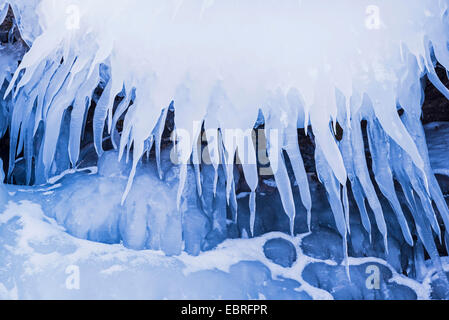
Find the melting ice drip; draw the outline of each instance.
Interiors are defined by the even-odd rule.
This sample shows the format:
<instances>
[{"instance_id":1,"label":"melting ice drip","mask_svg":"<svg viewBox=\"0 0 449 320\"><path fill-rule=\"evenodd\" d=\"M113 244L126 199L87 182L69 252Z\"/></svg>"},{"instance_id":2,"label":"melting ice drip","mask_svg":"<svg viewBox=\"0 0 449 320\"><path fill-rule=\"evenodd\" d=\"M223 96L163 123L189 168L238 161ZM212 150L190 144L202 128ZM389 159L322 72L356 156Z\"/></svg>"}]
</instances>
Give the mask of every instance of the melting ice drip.
<instances>
[{"instance_id":1,"label":"melting ice drip","mask_svg":"<svg viewBox=\"0 0 449 320\"><path fill-rule=\"evenodd\" d=\"M190 132L190 139L178 142L178 154L181 164L179 194L184 190L189 159L199 157L195 144L202 129L206 130L208 146L215 171L222 165L226 174L226 196L230 202L235 196L233 168L236 155L250 160L242 166L246 181L251 190L250 205L252 223L256 214L255 194L259 182L253 144L243 143L251 134L259 115L263 115L267 139L267 151L285 211L293 228L295 209L292 189L285 162L287 158L291 162L303 205L310 214L312 206L306 172L298 144L298 128L312 129L316 145L315 156L317 173L326 190L338 230L346 243L349 232L348 186L352 191L365 229L370 234L372 229L366 206L368 202L387 249L387 228L380 203L367 167L361 121L366 120L375 182L394 210L406 241L413 246L412 228L408 224L396 193L394 180L400 183L413 217L418 237L438 265L438 254L432 231L441 239L441 231L433 201L445 225L449 227L449 211L429 164L425 138L420 120L423 95L421 79L425 76L449 99L449 93L435 73L436 63L449 68L448 37L448 0L401 0L391 1L369 0L246 1L236 0L129 0L66 0L4 1L0 2L3 18L9 3L13 8L23 39L31 46L12 78L5 74L9 84L4 97L11 106L1 131L10 130L10 148L9 177L13 171L16 155L23 151L30 182L34 158L36 181L47 181L56 163L55 155L65 112L70 108L69 135L66 151L73 166L79 161L81 135L94 90L103 82L104 90L96 105L93 125L95 149L100 156L103 152L103 135L106 128L121 156L132 156L133 166L123 200L130 190L137 167L143 155L155 144L158 166L160 161L161 138L169 105L174 100L176 129ZM199 195L201 195L201 165L194 161ZM367 24L367 9L378 14L377 25ZM335 138L337 123L343 130L342 140ZM116 125L124 115L124 123L120 137ZM239 129L240 139L235 139L235 129ZM269 135L270 130L277 130L278 135ZM113 108L118 96L122 101ZM398 115L398 108L403 109L403 116Z\"/></svg>"}]
</instances>

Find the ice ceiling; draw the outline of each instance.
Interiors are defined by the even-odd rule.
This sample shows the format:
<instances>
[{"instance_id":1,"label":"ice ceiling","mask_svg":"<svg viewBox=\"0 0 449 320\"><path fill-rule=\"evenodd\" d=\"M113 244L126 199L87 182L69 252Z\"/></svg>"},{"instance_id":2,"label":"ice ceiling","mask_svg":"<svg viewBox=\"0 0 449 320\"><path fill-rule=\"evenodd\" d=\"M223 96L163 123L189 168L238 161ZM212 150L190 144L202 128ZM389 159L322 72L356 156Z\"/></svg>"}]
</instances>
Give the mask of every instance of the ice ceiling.
<instances>
[{"instance_id":1,"label":"ice ceiling","mask_svg":"<svg viewBox=\"0 0 449 320\"><path fill-rule=\"evenodd\" d=\"M250 203L252 225L257 213L255 194L259 182L256 149L251 142L252 130L262 115L267 141L267 152L285 212L289 218L291 231L296 213L291 182L287 173L287 159L291 163L304 207L310 216L312 204L307 177L298 143L298 127L314 132L316 172L326 190L337 227L345 245L350 232L348 192L352 192L365 229L370 234L372 230L367 204L374 214L376 227L382 234L387 251L387 227L375 185L388 200L395 213L406 243L413 245L413 229L432 258L439 261L433 234L442 239L438 216L449 226L449 211L429 163L425 138L420 119L423 94L421 79L425 76L449 99L449 92L435 73L436 63L449 68L448 0L357 0L302 0L265 1L219 0L129 0L48 0L0 1L2 18L11 4L22 36L30 47L17 69L2 73L10 85L6 89L0 132L10 131L9 177L13 170L16 157L22 152L27 165L28 181L45 182L53 176L59 164L56 156L59 137L63 128L70 133L64 148L73 167L79 162L81 136L95 91L100 85L103 93L96 103L93 121L94 144L97 153L102 156L105 131L117 138L112 140L121 157L132 158L133 165L127 186L123 191L123 203L131 188L137 167L143 156L154 144L159 167L161 141L168 109L173 101L177 138L177 156L180 163L178 201L179 208L191 160L194 164L198 193L202 195L202 168L197 139L204 131L216 178L220 167L225 169L227 202L235 198L233 171L236 154L240 158L246 182L251 190ZM395 181L400 184L415 225L409 225L397 196ZM372 156L372 180L365 155L362 120L366 120L367 144ZM69 109L70 115L68 126L62 125ZM342 137L336 137L337 127L342 129ZM118 123L123 116L125 120L119 130ZM216 188L217 177L210 188Z\"/></svg>"}]
</instances>

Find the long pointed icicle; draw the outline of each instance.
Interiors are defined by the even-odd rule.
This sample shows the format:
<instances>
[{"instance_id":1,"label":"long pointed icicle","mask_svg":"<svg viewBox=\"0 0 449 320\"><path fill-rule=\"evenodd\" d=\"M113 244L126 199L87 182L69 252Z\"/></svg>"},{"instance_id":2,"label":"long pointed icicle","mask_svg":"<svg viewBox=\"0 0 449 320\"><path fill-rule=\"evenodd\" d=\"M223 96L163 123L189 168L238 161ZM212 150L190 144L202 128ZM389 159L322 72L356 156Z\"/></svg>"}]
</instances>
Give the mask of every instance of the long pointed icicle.
<instances>
[{"instance_id":1,"label":"long pointed icicle","mask_svg":"<svg viewBox=\"0 0 449 320\"><path fill-rule=\"evenodd\" d=\"M371 119L368 123L368 140L373 161L372 166L376 182L384 196L388 199L395 213L401 228L404 238L410 246L413 246L413 239L407 222L396 194L393 180L393 176L389 164L389 144L388 137L384 134L380 124L378 124L376 120Z\"/></svg>"},{"instance_id":2,"label":"long pointed icicle","mask_svg":"<svg viewBox=\"0 0 449 320\"><path fill-rule=\"evenodd\" d=\"M355 173L354 165L353 161L354 161L352 148L351 141L351 131L347 125L346 121L342 121L343 129L343 135L341 141L339 142L339 146L351 186L352 192L358 208L360 215L363 227L367 232L371 241L372 237L371 232L371 224L370 219L367 212L365 202L365 197L359 181Z\"/></svg>"},{"instance_id":3,"label":"long pointed icicle","mask_svg":"<svg viewBox=\"0 0 449 320\"><path fill-rule=\"evenodd\" d=\"M365 157L365 150L361 128L360 119L352 119L352 147L353 151L355 172L366 196L369 204L374 213L375 219L379 230L383 236L384 240L385 251L388 252L387 233L387 229L381 205L378 199L373 185L370 178Z\"/></svg>"},{"instance_id":4,"label":"long pointed icicle","mask_svg":"<svg viewBox=\"0 0 449 320\"><path fill-rule=\"evenodd\" d=\"M406 110L403 116L403 120L405 125L409 130L413 127L412 135L425 160L425 177L428 181L430 196L433 201L435 201L436 206L446 227L449 226L449 210L440 187L437 181L430 165L427 146L425 138L425 134L422 125L420 121L421 110L412 112ZM418 105L414 108L420 108Z\"/></svg>"},{"instance_id":5,"label":"long pointed icicle","mask_svg":"<svg viewBox=\"0 0 449 320\"><path fill-rule=\"evenodd\" d=\"M270 134L268 134L267 145L268 143L267 150L271 168L272 168L276 183L281 199L282 204L285 212L289 218L290 226L290 231L293 236L293 234L296 211L291 186L291 182L286 168L284 156L281 142L282 137L275 135L274 139ZM269 124L266 124L269 131L270 129Z\"/></svg>"},{"instance_id":6,"label":"long pointed icicle","mask_svg":"<svg viewBox=\"0 0 449 320\"><path fill-rule=\"evenodd\" d=\"M80 88L73 104L73 108L71 114L70 126L69 149L69 154L70 160L73 166L77 166L76 165L79 159L80 145L82 137L82 130L85 125L85 115L89 106L91 97L99 81L99 71L97 66L97 70L94 71L91 76Z\"/></svg>"},{"instance_id":7,"label":"long pointed icicle","mask_svg":"<svg viewBox=\"0 0 449 320\"><path fill-rule=\"evenodd\" d=\"M312 203L309 184L308 179L303 160L298 144L298 135L296 129L290 128L292 129L287 129L285 134L286 138L286 145L284 148L287 154L291 164L298 187L300 194L302 202L307 211L307 218L308 230L311 231L311 217Z\"/></svg>"},{"instance_id":8,"label":"long pointed icicle","mask_svg":"<svg viewBox=\"0 0 449 320\"><path fill-rule=\"evenodd\" d=\"M336 225L339 232L342 237L343 241L343 247L344 259L346 266L346 271L349 279L350 278L349 269L348 252L348 248L347 239L348 233L345 216L340 196L340 186L337 179L334 175L330 170L320 146L316 144L315 155L316 168L319 180L322 182L326 190L329 201Z\"/></svg>"},{"instance_id":9,"label":"long pointed icicle","mask_svg":"<svg viewBox=\"0 0 449 320\"><path fill-rule=\"evenodd\" d=\"M156 156L156 160L157 168L160 180L161 179L163 179L163 174L161 164L161 149L162 137L165 127L168 111L168 107L163 109L161 117L155 130L155 142Z\"/></svg>"}]
</instances>

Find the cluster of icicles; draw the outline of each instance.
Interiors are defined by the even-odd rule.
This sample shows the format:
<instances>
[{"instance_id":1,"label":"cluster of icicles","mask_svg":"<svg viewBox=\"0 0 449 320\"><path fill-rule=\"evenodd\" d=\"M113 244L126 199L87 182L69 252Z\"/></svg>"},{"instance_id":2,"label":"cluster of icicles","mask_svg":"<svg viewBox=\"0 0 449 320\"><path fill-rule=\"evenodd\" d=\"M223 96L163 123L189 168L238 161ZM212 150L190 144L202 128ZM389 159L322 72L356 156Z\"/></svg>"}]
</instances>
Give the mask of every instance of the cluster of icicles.
<instances>
[{"instance_id":1,"label":"cluster of icicles","mask_svg":"<svg viewBox=\"0 0 449 320\"><path fill-rule=\"evenodd\" d=\"M104 84L103 92L96 104L93 127L96 152L101 156L105 128L114 137L118 138L117 123L124 115L124 126L119 139L112 139L121 156L132 152L133 167L124 199L131 186L136 167L143 155L155 144L157 161L160 161L161 138L169 104L174 100L176 129L188 130L193 135L190 143L178 143L181 166L179 195L184 187L188 160L199 156L195 146L202 129L206 130L211 159L217 171L222 162L226 173L228 198L234 197L233 165L236 154L244 150L248 159L255 159L256 153L252 144L242 144L226 134L226 129L241 129L242 135L250 134L260 113L264 116L265 130L276 129L279 133L274 142L268 133L267 151L285 211L290 218L292 231L295 214L294 200L284 158L286 154L291 162L304 206L310 214L312 205L306 173L298 144L297 129L312 127L316 145L316 167L319 178L325 187L338 229L346 244L349 228L348 186L350 185L366 231L372 233L366 202L373 211L377 227L384 237L387 251L387 228L380 203L367 167L361 121L366 119L375 182L396 213L405 240L413 246L412 234L395 191L394 179L401 185L416 226L417 234L431 256L439 261L432 231L441 239L441 231L433 206L434 202L445 225L449 227L449 211L429 164L424 133L420 120L423 95L421 80L425 75L449 99L449 93L435 73L436 62L449 69L448 0L341 0L286 0L280 1L204 0L57 0L23 1L0 1L0 7L12 6L21 30L31 46L9 83L4 98L12 100L9 121L11 155L9 171L11 176L17 154L23 151L30 181L33 158L35 162L35 174L45 180L51 176L62 119L70 107L70 133L67 152L73 167L79 161L81 135L94 91L100 83ZM243 166L245 179L252 192L250 203L252 224L255 216L255 193L258 183L257 165L251 162ZM333 134L338 123L343 130L343 137L339 142ZM197 179L201 180L201 164L195 164ZM42 142L36 152L34 146L37 138ZM27 31L40 29L40 34L36 36ZM405 111L402 116L397 115L399 106ZM114 107L117 96L121 98L119 105Z\"/></svg>"}]
</instances>

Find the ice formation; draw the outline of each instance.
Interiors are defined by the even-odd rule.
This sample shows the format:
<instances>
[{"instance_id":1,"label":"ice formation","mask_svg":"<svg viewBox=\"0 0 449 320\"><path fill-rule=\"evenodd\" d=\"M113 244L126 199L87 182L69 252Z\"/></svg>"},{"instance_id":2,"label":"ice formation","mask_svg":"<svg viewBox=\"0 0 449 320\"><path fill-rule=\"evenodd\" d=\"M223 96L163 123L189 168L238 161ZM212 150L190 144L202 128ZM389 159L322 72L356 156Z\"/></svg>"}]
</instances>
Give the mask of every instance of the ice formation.
<instances>
[{"instance_id":1,"label":"ice formation","mask_svg":"<svg viewBox=\"0 0 449 320\"><path fill-rule=\"evenodd\" d=\"M92 122L94 147L99 157L104 155L104 139L109 136L119 159L132 160L127 184L122 186L121 205L125 205L135 182L145 188L146 181L134 181L143 157L155 146L158 175L162 180L165 172L161 163L161 142L168 111L175 108L176 157L179 164L177 193L175 211L198 210L195 193L190 192L194 180L203 211L219 197L225 213L212 219L219 230L226 224L226 203L237 215L234 169L238 157L249 192L250 225L248 232L253 233L257 214L256 193L259 183L258 153L252 142L252 134L256 124L264 126L267 144L266 149L283 207L293 233L297 210L288 165L292 168L310 229L312 202L307 175L298 142L298 128L314 134L316 173L325 188L337 228L342 238L348 275L349 265L347 242L351 234L349 192L353 194L365 231L371 235L375 227L382 236L384 250L388 251L388 229L379 193L387 199L398 221L404 240L413 247L415 233L445 279L434 237L443 239L439 218L449 227L449 210L431 168L421 121L421 107L424 97L421 79L425 76L449 99L449 92L435 72L437 62L449 70L448 0L344 0L340 1L324 0L245 1L237 0L95 0L8 0L0 3L0 17L4 17L11 4L22 39L30 46L16 70L1 69L7 82L2 91L3 96L0 133L10 132L10 153L7 179L11 181L18 156L23 153L27 183L44 184L56 175L79 164L81 142L91 104L95 109ZM197 142L204 134L212 166L203 165L201 148ZM400 185L413 220L408 219L398 197L395 181ZM130 247L140 247L145 234L129 234ZM372 164L368 165L365 154L366 147L371 152ZM197 254L199 248L193 247L186 250ZM369 211L374 213L374 221L370 220ZM10 58L9 66L19 59Z\"/></svg>"}]
</instances>

